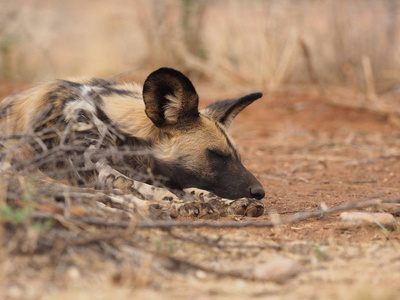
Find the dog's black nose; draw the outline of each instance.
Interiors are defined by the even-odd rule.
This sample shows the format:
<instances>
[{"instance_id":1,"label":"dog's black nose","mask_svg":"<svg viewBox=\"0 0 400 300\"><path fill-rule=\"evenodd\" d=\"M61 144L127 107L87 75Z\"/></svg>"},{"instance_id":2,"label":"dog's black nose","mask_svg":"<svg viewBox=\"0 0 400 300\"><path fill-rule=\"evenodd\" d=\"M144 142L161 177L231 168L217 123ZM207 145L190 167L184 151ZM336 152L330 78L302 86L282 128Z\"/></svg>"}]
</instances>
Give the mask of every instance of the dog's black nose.
<instances>
[{"instance_id":1,"label":"dog's black nose","mask_svg":"<svg viewBox=\"0 0 400 300\"><path fill-rule=\"evenodd\" d=\"M250 193L253 199L254 198L258 200L262 199L263 197L264 199L265 194L265 190L261 187L254 187L250 188Z\"/></svg>"}]
</instances>

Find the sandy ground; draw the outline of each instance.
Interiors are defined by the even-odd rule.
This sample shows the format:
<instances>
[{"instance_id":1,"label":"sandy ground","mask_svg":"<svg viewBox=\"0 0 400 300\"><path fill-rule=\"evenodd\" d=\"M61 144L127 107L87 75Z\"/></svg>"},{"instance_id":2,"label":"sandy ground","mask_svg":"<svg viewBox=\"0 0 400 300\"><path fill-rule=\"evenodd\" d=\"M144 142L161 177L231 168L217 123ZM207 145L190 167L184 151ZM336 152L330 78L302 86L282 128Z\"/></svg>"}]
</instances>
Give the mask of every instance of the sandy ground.
<instances>
[{"instance_id":1,"label":"sandy ground","mask_svg":"<svg viewBox=\"0 0 400 300\"><path fill-rule=\"evenodd\" d=\"M152 231L140 233L140 241L147 241L143 246L153 255L142 253L138 262L127 263L123 260L105 259L92 249L79 248L71 250L60 259L61 254L46 254L3 256L0 262L0 299L11 299L198 299L398 299L400 295L400 231L376 227L343 228L338 213L324 217L272 228L206 229L175 230L175 234L200 240L205 238L215 246L171 237L168 232ZM257 222L290 216L299 211L310 211L322 206L330 207L350 201L371 199L375 197L390 198L400 197L400 129L389 122L386 116L354 109L335 107L321 103L316 95L268 94L243 112L237 119L232 132L245 164L260 180L266 188L267 196L262 200L266 206L266 214L256 220ZM201 269L186 264L158 262L163 254L205 268ZM124 247L110 249L111 256L124 256ZM0 91L3 96L16 86L2 85ZM216 247L217 242L223 240L232 247ZM241 222L247 219L233 219Z\"/></svg>"}]
</instances>

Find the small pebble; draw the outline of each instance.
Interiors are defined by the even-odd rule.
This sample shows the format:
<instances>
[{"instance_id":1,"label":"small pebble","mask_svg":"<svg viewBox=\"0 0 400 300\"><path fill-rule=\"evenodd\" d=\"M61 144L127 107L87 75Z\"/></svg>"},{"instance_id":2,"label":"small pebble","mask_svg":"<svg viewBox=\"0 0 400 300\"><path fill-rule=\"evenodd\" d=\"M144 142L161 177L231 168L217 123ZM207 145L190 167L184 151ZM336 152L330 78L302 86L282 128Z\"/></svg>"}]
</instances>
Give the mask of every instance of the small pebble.
<instances>
[{"instance_id":1,"label":"small pebble","mask_svg":"<svg viewBox=\"0 0 400 300\"><path fill-rule=\"evenodd\" d=\"M195 273L196 277L200 279L204 279L207 275L204 271L200 270L197 270Z\"/></svg>"},{"instance_id":2,"label":"small pebble","mask_svg":"<svg viewBox=\"0 0 400 300\"><path fill-rule=\"evenodd\" d=\"M298 262L294 260L282 257L283 258L277 258L271 261L264 263L258 264L253 270L253 275L255 279L265 280L268 281L283 282L290 278L294 277L296 275L300 272L300 266Z\"/></svg>"},{"instance_id":3,"label":"small pebble","mask_svg":"<svg viewBox=\"0 0 400 300\"><path fill-rule=\"evenodd\" d=\"M378 227L378 223L387 229L393 230L397 228L398 224L395 218L391 214L387 213L379 213L357 212L345 212L340 215L341 223L341 228L348 228L368 226L373 226Z\"/></svg>"},{"instance_id":4,"label":"small pebble","mask_svg":"<svg viewBox=\"0 0 400 300\"><path fill-rule=\"evenodd\" d=\"M80 270L79 272L78 268L74 267L70 267L66 272L67 276L70 280L76 281L80 279L81 275L80 277Z\"/></svg>"}]
</instances>

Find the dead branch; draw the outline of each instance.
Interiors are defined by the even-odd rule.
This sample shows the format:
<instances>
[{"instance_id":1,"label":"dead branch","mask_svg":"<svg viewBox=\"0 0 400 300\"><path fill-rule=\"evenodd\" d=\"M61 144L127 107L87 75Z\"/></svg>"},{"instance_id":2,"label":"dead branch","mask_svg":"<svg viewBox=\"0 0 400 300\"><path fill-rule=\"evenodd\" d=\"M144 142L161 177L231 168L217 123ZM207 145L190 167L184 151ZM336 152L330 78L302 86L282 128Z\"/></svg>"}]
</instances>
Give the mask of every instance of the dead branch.
<instances>
[{"instance_id":1,"label":"dead branch","mask_svg":"<svg viewBox=\"0 0 400 300\"><path fill-rule=\"evenodd\" d=\"M383 115L400 115L400 107L394 103L388 103L385 100L389 99L391 95L384 95L386 94L376 96L376 101L368 101L367 96L361 93L356 93L344 92L332 90L326 98L324 103L333 106L361 110Z\"/></svg>"},{"instance_id":2,"label":"dead branch","mask_svg":"<svg viewBox=\"0 0 400 300\"><path fill-rule=\"evenodd\" d=\"M258 228L273 227L288 224L295 223L313 218L320 218L324 216L344 211L356 209L361 209L375 206L386 203L400 203L400 198L390 198L388 199L376 199L365 201L360 201L350 202L331 207L325 210L321 209L308 212L295 214L294 216L286 218L280 218L273 221L267 221L263 222L255 221L250 221L238 223L236 222L216 222L212 223L208 221L195 222L187 221L154 221L150 222L146 221L137 223L136 228L139 229L168 229L176 227L189 228L199 228L203 227L212 228L240 228L253 227ZM90 218L70 218L70 220L75 220L85 224L90 225L109 228L109 227L126 228L131 224L127 222L109 222L98 219ZM47 214L33 213L30 218L39 219L55 219L54 216Z\"/></svg>"},{"instance_id":3,"label":"dead branch","mask_svg":"<svg viewBox=\"0 0 400 300\"><path fill-rule=\"evenodd\" d=\"M124 72L122 72L118 74L116 74L108 78L108 80L115 81L117 81L132 74L133 73L143 68L144 68L144 64L142 64L140 65L135 67L128 70Z\"/></svg>"}]
</instances>

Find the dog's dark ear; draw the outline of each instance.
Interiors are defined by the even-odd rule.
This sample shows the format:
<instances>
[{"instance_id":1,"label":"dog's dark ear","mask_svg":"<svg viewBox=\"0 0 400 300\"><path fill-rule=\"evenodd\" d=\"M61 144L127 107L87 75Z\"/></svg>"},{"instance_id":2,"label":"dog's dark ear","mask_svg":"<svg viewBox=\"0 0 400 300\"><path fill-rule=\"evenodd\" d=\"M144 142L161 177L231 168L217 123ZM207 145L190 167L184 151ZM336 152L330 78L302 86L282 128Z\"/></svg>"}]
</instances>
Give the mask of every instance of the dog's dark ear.
<instances>
[{"instance_id":1,"label":"dog's dark ear","mask_svg":"<svg viewBox=\"0 0 400 300\"><path fill-rule=\"evenodd\" d=\"M213 120L219 122L224 125L224 127L228 130L232 123L234 118L245 108L256 100L262 97L262 93L253 93L237 99L219 101L211 104L201 110L201 113Z\"/></svg>"},{"instance_id":2,"label":"dog's dark ear","mask_svg":"<svg viewBox=\"0 0 400 300\"><path fill-rule=\"evenodd\" d=\"M161 127L180 123L191 122L199 117L198 104L198 96L194 87L190 80L180 72L169 68L160 68L149 75L144 84L143 89L143 97L146 109L145 110L147 115L157 127Z\"/></svg>"}]
</instances>

